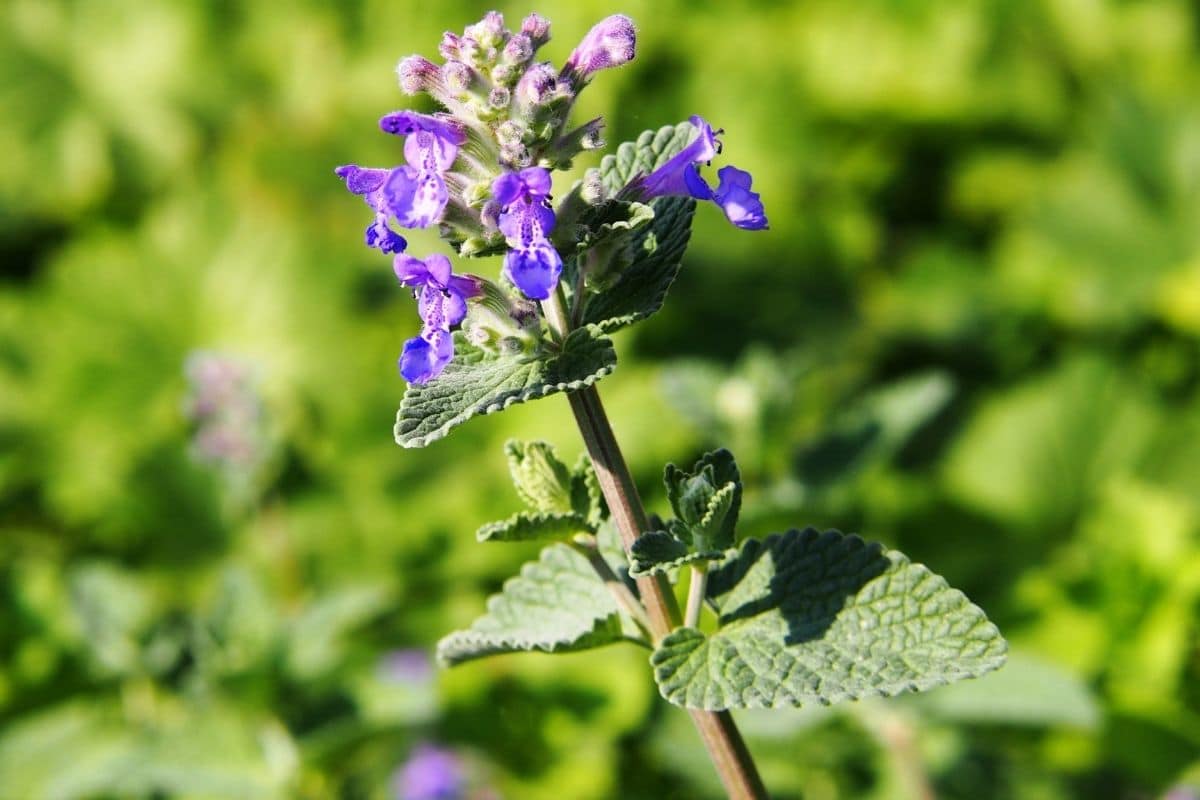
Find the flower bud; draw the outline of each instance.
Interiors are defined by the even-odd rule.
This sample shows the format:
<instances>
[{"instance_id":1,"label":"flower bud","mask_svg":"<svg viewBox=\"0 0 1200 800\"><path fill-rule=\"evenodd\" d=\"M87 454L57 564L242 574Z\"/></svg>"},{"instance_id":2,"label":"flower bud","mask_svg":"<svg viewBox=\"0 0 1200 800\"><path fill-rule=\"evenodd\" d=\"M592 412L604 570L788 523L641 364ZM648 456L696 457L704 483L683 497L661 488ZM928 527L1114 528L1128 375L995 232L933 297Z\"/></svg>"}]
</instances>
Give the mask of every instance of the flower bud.
<instances>
[{"instance_id":1,"label":"flower bud","mask_svg":"<svg viewBox=\"0 0 1200 800\"><path fill-rule=\"evenodd\" d=\"M511 94L509 90L503 86L494 86L489 95L488 102L493 109L500 110L505 109L509 106L511 99Z\"/></svg>"},{"instance_id":2,"label":"flower bud","mask_svg":"<svg viewBox=\"0 0 1200 800\"><path fill-rule=\"evenodd\" d=\"M550 22L543 17L535 13L532 13L523 20L520 32L530 38L533 49L537 49L550 40Z\"/></svg>"},{"instance_id":3,"label":"flower bud","mask_svg":"<svg viewBox=\"0 0 1200 800\"><path fill-rule=\"evenodd\" d=\"M414 95L423 92L434 94L441 85L441 71L438 66L421 56L417 55L411 55L401 60L397 66L397 71L400 87L407 95Z\"/></svg>"},{"instance_id":4,"label":"flower bud","mask_svg":"<svg viewBox=\"0 0 1200 800\"><path fill-rule=\"evenodd\" d=\"M516 92L518 103L527 108L539 105L545 101L554 89L557 77L556 71L549 63L539 62L530 66L517 84Z\"/></svg>"},{"instance_id":5,"label":"flower bud","mask_svg":"<svg viewBox=\"0 0 1200 800\"><path fill-rule=\"evenodd\" d=\"M464 38L470 38L477 42L482 48L494 49L502 45L505 33L503 16L498 12L489 10L481 21L467 27L464 32Z\"/></svg>"},{"instance_id":6,"label":"flower bud","mask_svg":"<svg viewBox=\"0 0 1200 800\"><path fill-rule=\"evenodd\" d=\"M594 26L570 55L563 70L564 75L572 75L578 85L585 83L595 71L620 66L632 60L635 56L636 33L632 20L624 15L611 15Z\"/></svg>"},{"instance_id":7,"label":"flower bud","mask_svg":"<svg viewBox=\"0 0 1200 800\"><path fill-rule=\"evenodd\" d=\"M481 85L481 76L473 69L461 61L448 61L441 69L441 76L447 89L452 93L458 95L473 91Z\"/></svg>"},{"instance_id":8,"label":"flower bud","mask_svg":"<svg viewBox=\"0 0 1200 800\"><path fill-rule=\"evenodd\" d=\"M439 53L445 60L457 60L461 58L461 40L459 36L451 32L447 31L443 35L442 41L439 45Z\"/></svg>"},{"instance_id":9,"label":"flower bud","mask_svg":"<svg viewBox=\"0 0 1200 800\"><path fill-rule=\"evenodd\" d=\"M533 46L529 36L522 34L517 34L510 38L503 48L502 57L505 62L512 64L522 64L528 61L533 55Z\"/></svg>"},{"instance_id":10,"label":"flower bud","mask_svg":"<svg viewBox=\"0 0 1200 800\"><path fill-rule=\"evenodd\" d=\"M496 141L502 146L519 144L523 141L526 130L520 123L514 120L507 120L496 127Z\"/></svg>"}]
</instances>

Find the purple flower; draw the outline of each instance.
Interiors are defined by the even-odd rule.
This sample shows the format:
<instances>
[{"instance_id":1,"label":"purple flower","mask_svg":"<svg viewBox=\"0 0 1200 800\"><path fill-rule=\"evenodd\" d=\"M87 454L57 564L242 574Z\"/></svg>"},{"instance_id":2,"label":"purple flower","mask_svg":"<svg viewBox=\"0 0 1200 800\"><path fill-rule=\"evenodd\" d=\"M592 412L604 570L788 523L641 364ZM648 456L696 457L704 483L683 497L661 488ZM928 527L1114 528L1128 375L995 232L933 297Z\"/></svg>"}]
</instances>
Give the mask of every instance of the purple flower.
<instances>
[{"instance_id":1,"label":"purple flower","mask_svg":"<svg viewBox=\"0 0 1200 800\"><path fill-rule=\"evenodd\" d=\"M454 351L451 327L462 322L467 312L467 300L480 292L476 281L467 277L453 275L449 259L445 255L433 254L423 260L404 254L398 254L394 260L394 271L402 285L412 289L418 300L418 309L423 324L421 334L405 343L399 362L400 374L411 383L422 384L437 377L451 360Z\"/></svg>"},{"instance_id":2,"label":"purple flower","mask_svg":"<svg viewBox=\"0 0 1200 800\"><path fill-rule=\"evenodd\" d=\"M336 168L335 173L345 181L348 189L352 192L363 196L366 201L375 211L375 220L366 228L365 239L367 246L377 248L386 253L400 253L408 246L406 240L390 228L388 220L392 213L382 189L390 174L389 170L372 168L362 168L355 165L346 165Z\"/></svg>"},{"instance_id":3,"label":"purple flower","mask_svg":"<svg viewBox=\"0 0 1200 800\"><path fill-rule=\"evenodd\" d=\"M450 195L443 176L457 156L459 146L465 143L466 135L458 126L438 117L400 110L380 119L380 128L386 132L405 137L404 152L408 165L391 171L381 189L384 198L391 212L403 227L424 228L440 220Z\"/></svg>"},{"instance_id":4,"label":"purple flower","mask_svg":"<svg viewBox=\"0 0 1200 800\"><path fill-rule=\"evenodd\" d=\"M387 115L379 122L384 131L406 137L403 150L408 164L391 169L365 168L354 165L339 166L334 172L345 181L350 192L361 195L376 212L375 220L366 230L366 244L388 253L403 252L407 242L389 227L388 220L393 217L404 228L426 228L440 219L450 196L443 177L457 156L459 146L467 140L461 128L437 117L402 111Z\"/></svg>"},{"instance_id":5,"label":"purple flower","mask_svg":"<svg viewBox=\"0 0 1200 800\"><path fill-rule=\"evenodd\" d=\"M194 424L193 452L200 461L235 472L252 468L266 455L266 437L264 413L258 389L257 375L249 364L229 355L206 351L194 351L186 360L185 371L189 384L189 393L184 403L184 412Z\"/></svg>"},{"instance_id":6,"label":"purple flower","mask_svg":"<svg viewBox=\"0 0 1200 800\"><path fill-rule=\"evenodd\" d=\"M620 14L607 17L592 28L569 56L562 70L562 77L572 75L578 84L585 83L593 73L599 70L623 65L635 58L636 34L633 22L629 17Z\"/></svg>"},{"instance_id":7,"label":"purple flower","mask_svg":"<svg viewBox=\"0 0 1200 800\"><path fill-rule=\"evenodd\" d=\"M492 187L494 200L500 205L499 227L510 248L504 258L504 269L509 278L530 299L543 300L549 297L556 285L562 270L561 257L546 237L553 228L555 217L548 200L551 187L550 171L540 167L531 167L518 172L505 174L496 179Z\"/></svg>"},{"instance_id":8,"label":"purple flower","mask_svg":"<svg viewBox=\"0 0 1200 800\"><path fill-rule=\"evenodd\" d=\"M761 230L769 227L762 202L759 194L751 191L751 177L749 173L732 166L726 166L718 171L719 185L715 191L709 189L708 184L696 173L696 179L704 190L693 190L692 195L698 199L710 199L721 208L730 222L737 227L747 230Z\"/></svg>"},{"instance_id":9,"label":"purple flower","mask_svg":"<svg viewBox=\"0 0 1200 800\"><path fill-rule=\"evenodd\" d=\"M400 373L405 380L413 384L423 384L437 377L451 360L453 355L452 333L441 330L422 331L420 336L411 338L405 342L398 363Z\"/></svg>"},{"instance_id":10,"label":"purple flower","mask_svg":"<svg viewBox=\"0 0 1200 800\"><path fill-rule=\"evenodd\" d=\"M393 778L394 796L397 800L458 800L463 797L466 787L466 777L461 762L451 751L428 744L420 744L413 749L408 760Z\"/></svg>"},{"instance_id":11,"label":"purple flower","mask_svg":"<svg viewBox=\"0 0 1200 800\"><path fill-rule=\"evenodd\" d=\"M478 294L479 290L474 280L466 277L453 275L449 258L440 254L433 254L422 260L406 254L398 254L393 263L395 273L401 284L414 290L414 295L418 301L418 309L425 328L431 330L448 330L462 321L466 314L466 300Z\"/></svg>"},{"instance_id":12,"label":"purple flower","mask_svg":"<svg viewBox=\"0 0 1200 800\"><path fill-rule=\"evenodd\" d=\"M767 229L768 223L760 196L751 190L752 177L746 172L729 165L718 171L719 184L714 191L699 173L698 164L710 162L721 150L721 144L717 137L722 131L713 129L700 116L692 116L689 120L700 134L686 147L660 167L636 182L642 199L675 195L710 201L719 206L733 225L746 230Z\"/></svg>"},{"instance_id":13,"label":"purple flower","mask_svg":"<svg viewBox=\"0 0 1200 800\"><path fill-rule=\"evenodd\" d=\"M415 685L424 685L432 681L434 675L433 666L429 656L424 650L412 648L391 651L383 656L377 665L378 673L382 679L393 683Z\"/></svg>"}]
</instances>

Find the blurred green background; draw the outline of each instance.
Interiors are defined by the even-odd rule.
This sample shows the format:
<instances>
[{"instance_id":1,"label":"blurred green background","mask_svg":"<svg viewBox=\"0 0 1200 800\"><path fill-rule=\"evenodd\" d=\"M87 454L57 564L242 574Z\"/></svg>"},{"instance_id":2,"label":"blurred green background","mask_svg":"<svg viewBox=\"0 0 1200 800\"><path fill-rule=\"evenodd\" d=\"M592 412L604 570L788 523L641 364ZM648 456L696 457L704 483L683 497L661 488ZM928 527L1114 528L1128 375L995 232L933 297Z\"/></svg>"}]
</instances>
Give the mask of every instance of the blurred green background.
<instances>
[{"instance_id":1,"label":"blurred green background","mask_svg":"<svg viewBox=\"0 0 1200 800\"><path fill-rule=\"evenodd\" d=\"M417 319L383 256L360 244L368 210L332 175L335 164L399 162L398 143L375 127L383 112L415 104L395 87L394 63L413 51L435 57L440 32L473 23L490 6L466 1L306 3L7 0L0 12L0 798L404 798L395 771L424 742L455 754L470 798L710 798L720 794L685 715L659 702L641 650L617 647L570 657L508 656L432 674L421 659L440 635L467 623L534 548L477 545L473 529L517 510L500 449L506 437L549 438L571 459L581 447L561 396L474 421L422 452L398 449L390 430L403 387L394 360ZM597 18L621 10L640 24L638 60L593 81L577 117L605 114L611 145L697 112L725 130L725 161L754 172L772 231L748 235L701 207L686 265L663 313L619 338L620 369L600 387L648 503L661 510L660 468L718 444L734 448L746 474L745 535L809 524L859 531L924 561L983 606L1012 642L1012 664L990 678L894 701L739 718L777 798L1196 798L1200 747L1200 9L1195 3L1052 0L700 2L633 0L618 8L595 2L543 4L555 36L542 55L559 63ZM240 406L204 442L186 364L224 364ZM414 233L411 252L442 248L428 232ZM500 3L511 25L534 8Z\"/></svg>"}]
</instances>

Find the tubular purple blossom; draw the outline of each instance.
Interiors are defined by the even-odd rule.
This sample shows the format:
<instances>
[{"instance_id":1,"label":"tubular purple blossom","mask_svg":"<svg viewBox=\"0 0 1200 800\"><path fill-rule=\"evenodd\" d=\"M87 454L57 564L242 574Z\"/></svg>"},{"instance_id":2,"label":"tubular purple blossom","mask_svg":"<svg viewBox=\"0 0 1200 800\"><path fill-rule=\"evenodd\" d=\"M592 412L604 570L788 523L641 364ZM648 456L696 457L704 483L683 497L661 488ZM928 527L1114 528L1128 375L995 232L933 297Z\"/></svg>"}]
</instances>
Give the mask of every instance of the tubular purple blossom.
<instances>
[{"instance_id":1,"label":"tubular purple blossom","mask_svg":"<svg viewBox=\"0 0 1200 800\"><path fill-rule=\"evenodd\" d=\"M413 384L424 384L440 375L453 356L453 346L452 335L447 331L436 330L423 333L419 336L407 340L403 348L398 364L400 373L405 380Z\"/></svg>"},{"instance_id":2,"label":"tubular purple blossom","mask_svg":"<svg viewBox=\"0 0 1200 800\"><path fill-rule=\"evenodd\" d=\"M513 173L507 173L497 178L493 185L493 197L500 206L499 227L510 249L505 255L504 268L506 275L527 297L537 300L547 299L556 286L562 270L562 259L547 237L555 223L555 216L549 205L551 178L549 171L540 167L532 167Z\"/></svg>"},{"instance_id":3,"label":"tubular purple blossom","mask_svg":"<svg viewBox=\"0 0 1200 800\"><path fill-rule=\"evenodd\" d=\"M749 173L732 166L723 167L718 173L719 185L714 191L699 173L698 164L710 162L721 150L721 142L716 138L722 131L713 129L700 116L692 116L689 120L700 134L689 145L652 173L636 179L630 186L634 193L643 199L665 196L690 196L696 199L714 202L721 209L732 224L744 230L767 230L768 223L760 196L751 190L752 178Z\"/></svg>"},{"instance_id":4,"label":"tubular purple blossom","mask_svg":"<svg viewBox=\"0 0 1200 800\"><path fill-rule=\"evenodd\" d=\"M378 249L385 253L398 253L404 251L407 245L406 240L390 228L387 221L394 215L383 191L383 186L393 170L359 167L355 165L346 165L336 168L335 173L345 181L348 189L353 193L363 196L365 201L375 210L375 218L365 231L365 241L368 246Z\"/></svg>"},{"instance_id":5,"label":"tubular purple blossom","mask_svg":"<svg viewBox=\"0 0 1200 800\"><path fill-rule=\"evenodd\" d=\"M408 166L395 169L388 176L380 191L388 208L402 227L423 228L440 221L449 198L449 193L443 175L451 166L457 156L459 146L466 142L466 135L460 126L443 118L406 111L400 111L387 115L380 120L380 128L386 132L405 137L404 151Z\"/></svg>"},{"instance_id":6,"label":"tubular purple blossom","mask_svg":"<svg viewBox=\"0 0 1200 800\"><path fill-rule=\"evenodd\" d=\"M462 763L453 752L428 744L421 744L413 749L408 760L393 778L394 800L461 800L467 788L466 774Z\"/></svg>"},{"instance_id":7,"label":"tubular purple blossom","mask_svg":"<svg viewBox=\"0 0 1200 800\"><path fill-rule=\"evenodd\" d=\"M451 263L446 256L439 254L430 255L423 260L402 253L394 258L393 269L402 286L411 288L418 301L418 310L423 324L421 334L405 343L399 362L400 371L403 377L411 383L424 383L438 376L453 357L454 348L451 328L463 322L467 313L467 300L480 295L480 287L475 278L453 275Z\"/></svg>"}]
</instances>

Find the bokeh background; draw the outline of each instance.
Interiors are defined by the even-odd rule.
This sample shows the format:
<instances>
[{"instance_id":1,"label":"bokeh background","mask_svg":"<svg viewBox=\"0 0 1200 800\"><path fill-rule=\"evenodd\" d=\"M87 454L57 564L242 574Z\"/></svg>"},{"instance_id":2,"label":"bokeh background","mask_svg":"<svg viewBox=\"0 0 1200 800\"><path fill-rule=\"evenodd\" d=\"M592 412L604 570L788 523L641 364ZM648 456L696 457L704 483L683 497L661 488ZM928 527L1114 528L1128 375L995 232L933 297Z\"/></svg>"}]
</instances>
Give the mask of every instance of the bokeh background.
<instances>
[{"instance_id":1,"label":"bokeh background","mask_svg":"<svg viewBox=\"0 0 1200 800\"><path fill-rule=\"evenodd\" d=\"M422 452L396 448L390 430L403 387L394 360L417 320L385 257L360 245L368 210L331 173L337 163L395 164L398 144L375 127L381 113L415 104L395 87L394 63L413 51L435 56L440 32L473 23L489 6L463 0L311 3L8 0L0 6L0 798L401 798L431 774L469 798L715 798L720 792L685 716L659 702L641 650L614 648L569 657L507 656L438 673L427 660L437 637L467 623L534 548L477 545L473 529L517 510L500 449L507 437L549 438L571 459L581 448L561 396L474 421ZM735 449L747 480L745 535L810 524L863 532L928 564L983 606L1012 642L1012 664L990 678L891 701L739 718L778 798L1197 798L1200 788L1200 6L1180 0L821 0L790 2L499 3L512 24L531 9L552 17L554 39L542 53L559 63L596 19L621 10L640 24L638 60L593 81L578 116L605 114L610 144L699 112L725 130L725 161L752 171L772 219L770 233L737 232L710 206L699 211L691 250L664 312L618 338L620 369L600 387L648 503L661 509L660 468L719 444ZM409 238L415 253L442 247L423 231Z\"/></svg>"}]
</instances>

